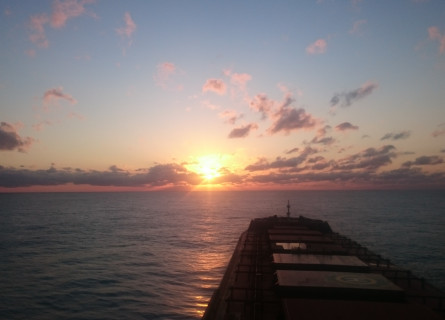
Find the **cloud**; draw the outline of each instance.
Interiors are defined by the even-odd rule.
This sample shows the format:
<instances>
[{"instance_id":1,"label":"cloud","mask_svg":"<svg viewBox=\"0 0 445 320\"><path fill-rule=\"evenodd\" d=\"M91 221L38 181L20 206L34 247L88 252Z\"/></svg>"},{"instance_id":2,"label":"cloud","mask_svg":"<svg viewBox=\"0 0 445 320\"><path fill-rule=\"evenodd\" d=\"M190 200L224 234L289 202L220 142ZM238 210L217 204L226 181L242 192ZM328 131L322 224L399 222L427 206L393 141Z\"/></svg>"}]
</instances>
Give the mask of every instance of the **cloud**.
<instances>
[{"instance_id":1,"label":"cloud","mask_svg":"<svg viewBox=\"0 0 445 320\"><path fill-rule=\"evenodd\" d=\"M360 127L350 124L352 123L347 122L343 122L335 127L335 130L340 131L354 130L358 130L359 128Z\"/></svg>"},{"instance_id":2,"label":"cloud","mask_svg":"<svg viewBox=\"0 0 445 320\"><path fill-rule=\"evenodd\" d=\"M236 111L232 110L224 110L223 112L219 113L219 117L225 119L225 122L234 125L239 118L240 120L243 116L243 114L238 114Z\"/></svg>"},{"instance_id":3,"label":"cloud","mask_svg":"<svg viewBox=\"0 0 445 320\"><path fill-rule=\"evenodd\" d=\"M335 138L326 136L329 131L331 130L331 126L330 125L326 125L317 130L317 135L312 139L310 143L315 144L319 144L324 145L326 146L331 145L336 142Z\"/></svg>"},{"instance_id":4,"label":"cloud","mask_svg":"<svg viewBox=\"0 0 445 320\"><path fill-rule=\"evenodd\" d=\"M216 93L220 95L224 95L226 92L226 85L223 80L219 79L208 79L204 85L203 84L202 91L204 92L211 91Z\"/></svg>"},{"instance_id":5,"label":"cloud","mask_svg":"<svg viewBox=\"0 0 445 320\"><path fill-rule=\"evenodd\" d=\"M298 152L299 150L299 148L295 147L297 148L292 148L292 149L285 152L285 154L291 154L295 152Z\"/></svg>"},{"instance_id":6,"label":"cloud","mask_svg":"<svg viewBox=\"0 0 445 320\"><path fill-rule=\"evenodd\" d=\"M337 93L332 97L330 102L332 107L337 107L335 106L340 105L343 107L347 107L351 105L356 101L362 99L367 96L371 94L378 86L378 84L371 82L367 82L359 88L348 92L341 93Z\"/></svg>"},{"instance_id":7,"label":"cloud","mask_svg":"<svg viewBox=\"0 0 445 320\"><path fill-rule=\"evenodd\" d=\"M297 109L290 107L285 103L274 115L274 121L272 125L268 130L271 134L282 132L288 134L292 131L300 130L305 129L310 129L316 126L317 121L312 115L308 114L305 110L301 108Z\"/></svg>"},{"instance_id":8,"label":"cloud","mask_svg":"<svg viewBox=\"0 0 445 320\"><path fill-rule=\"evenodd\" d=\"M445 53L445 34L443 35L442 35L437 27L433 26L428 29L429 38L432 40L438 41L439 43L439 53L441 54Z\"/></svg>"},{"instance_id":9,"label":"cloud","mask_svg":"<svg viewBox=\"0 0 445 320\"><path fill-rule=\"evenodd\" d=\"M322 54L326 52L327 47L327 43L325 39L318 39L313 43L309 45L306 49L306 53L313 55L316 54Z\"/></svg>"},{"instance_id":10,"label":"cloud","mask_svg":"<svg viewBox=\"0 0 445 320\"><path fill-rule=\"evenodd\" d=\"M24 138L20 137L18 133L17 127L5 122L0 122L0 150L4 151L8 151L17 150L20 152L25 152L35 141L33 138L29 137Z\"/></svg>"},{"instance_id":11,"label":"cloud","mask_svg":"<svg viewBox=\"0 0 445 320\"><path fill-rule=\"evenodd\" d=\"M442 158L438 156L422 156L417 158L416 157L415 161L409 161L404 163L403 166L406 167L416 166L435 165L444 163L443 158Z\"/></svg>"},{"instance_id":12,"label":"cloud","mask_svg":"<svg viewBox=\"0 0 445 320\"><path fill-rule=\"evenodd\" d=\"M243 138L248 136L252 130L254 130L258 128L258 125L255 123L250 123L250 124L243 126L234 129L229 133L228 138Z\"/></svg>"},{"instance_id":13,"label":"cloud","mask_svg":"<svg viewBox=\"0 0 445 320\"><path fill-rule=\"evenodd\" d=\"M234 73L230 70L225 70L224 73L226 76L230 77L230 80L232 84L237 86L239 88L244 91L246 88L247 82L251 80L252 78L252 76L246 73Z\"/></svg>"},{"instance_id":14,"label":"cloud","mask_svg":"<svg viewBox=\"0 0 445 320\"><path fill-rule=\"evenodd\" d=\"M51 26L54 28L60 28L65 26L67 20L81 15L85 12L85 4L93 3L95 1L81 0L82 1L74 0L64 0L66 1L55 0L53 3L53 11L51 17Z\"/></svg>"},{"instance_id":15,"label":"cloud","mask_svg":"<svg viewBox=\"0 0 445 320\"><path fill-rule=\"evenodd\" d=\"M53 125L53 122L52 122L48 120L44 120L42 121L41 121L33 125L34 130L38 131L42 131L43 130L45 126L49 126Z\"/></svg>"},{"instance_id":16,"label":"cloud","mask_svg":"<svg viewBox=\"0 0 445 320\"><path fill-rule=\"evenodd\" d=\"M445 123L438 125L438 129L433 132L432 135L433 137L437 137L445 134Z\"/></svg>"},{"instance_id":17,"label":"cloud","mask_svg":"<svg viewBox=\"0 0 445 320\"><path fill-rule=\"evenodd\" d=\"M363 171L362 172L344 171L324 171L318 172L316 171L290 174L288 173L281 173L271 172L266 174L253 176L250 180L255 183L273 184L277 184L293 186L298 185L304 186L306 184L310 186L318 185L323 187L332 186L337 189L338 187L351 188L355 186L367 188L398 188L402 189L415 188L430 188L434 187L441 188L445 187L445 175L442 173L435 173L431 174L425 173L416 168L402 168L400 169L385 171L380 173Z\"/></svg>"},{"instance_id":18,"label":"cloud","mask_svg":"<svg viewBox=\"0 0 445 320\"><path fill-rule=\"evenodd\" d=\"M273 109L274 105L274 101L269 99L266 94L257 94L249 103L250 108L262 114L262 120L266 119L271 110Z\"/></svg>"},{"instance_id":19,"label":"cloud","mask_svg":"<svg viewBox=\"0 0 445 320\"><path fill-rule=\"evenodd\" d=\"M60 87L59 88L55 88L47 90L44 94L42 99L45 105L56 104L57 104L60 99L65 100L71 103L72 104L76 104L77 100L72 97L71 95L64 93L63 94L63 89L64 88Z\"/></svg>"},{"instance_id":20,"label":"cloud","mask_svg":"<svg viewBox=\"0 0 445 320\"><path fill-rule=\"evenodd\" d=\"M380 140L397 140L406 139L410 137L411 133L410 131L402 131L404 132L396 133L388 133L383 136Z\"/></svg>"},{"instance_id":21,"label":"cloud","mask_svg":"<svg viewBox=\"0 0 445 320\"><path fill-rule=\"evenodd\" d=\"M262 171L271 169L294 168L303 163L309 156L318 152L315 148L307 147L303 150L302 150L298 156L290 158L277 157L274 161L268 162L266 158L259 158L256 163L246 166L245 170L252 172L257 171Z\"/></svg>"},{"instance_id":22,"label":"cloud","mask_svg":"<svg viewBox=\"0 0 445 320\"><path fill-rule=\"evenodd\" d=\"M154 75L154 79L159 86L165 89L169 86L168 85L170 79L176 72L176 67L174 63L169 62L165 62L158 65L157 68L156 74Z\"/></svg>"},{"instance_id":23,"label":"cloud","mask_svg":"<svg viewBox=\"0 0 445 320\"><path fill-rule=\"evenodd\" d=\"M38 14L40 15L35 15L31 16L29 24L30 30L31 28L31 33L29 36L30 41L38 46L42 48L46 48L49 46L49 42L46 36L44 25L49 22L49 17L45 14Z\"/></svg>"},{"instance_id":24,"label":"cloud","mask_svg":"<svg viewBox=\"0 0 445 320\"><path fill-rule=\"evenodd\" d=\"M331 145L336 142L336 139L332 137L321 137L315 136L311 141L311 143L316 144L326 145L325 146Z\"/></svg>"},{"instance_id":25,"label":"cloud","mask_svg":"<svg viewBox=\"0 0 445 320\"><path fill-rule=\"evenodd\" d=\"M250 108L262 114L262 120L264 120L268 117L272 121L272 125L268 129L269 134L273 134L281 132L288 134L292 131L303 129L309 129L315 126L317 122L315 119L302 108L297 109L290 106L295 101L290 92L286 92L283 101L279 103L270 99L264 94L258 94L249 102Z\"/></svg>"},{"instance_id":26,"label":"cloud","mask_svg":"<svg viewBox=\"0 0 445 320\"><path fill-rule=\"evenodd\" d=\"M79 185L127 187L146 187L147 189L158 188L191 188L202 183L203 181L202 177L196 173L188 170L184 165L175 163L168 163L164 164L157 164L148 168L138 169L134 174L115 165L110 166L108 170L103 171L75 169L69 168L57 169L52 165L49 169L43 170L32 170L21 168L7 168L0 165L0 187L12 188L36 186L54 186L70 184ZM219 171L221 175L215 183L228 184L236 184L244 181L244 176L235 174L224 168Z\"/></svg>"},{"instance_id":27,"label":"cloud","mask_svg":"<svg viewBox=\"0 0 445 320\"><path fill-rule=\"evenodd\" d=\"M59 0L54 0L50 17L45 13L33 15L30 17L29 24L30 33L29 38L31 42L42 48L46 48L49 46L49 42L46 36L45 25L49 23L52 28L60 28L64 27L67 21L72 18L78 17L86 12L85 5L95 2L92 0L67 0L63 1Z\"/></svg>"},{"instance_id":28,"label":"cloud","mask_svg":"<svg viewBox=\"0 0 445 320\"><path fill-rule=\"evenodd\" d=\"M363 27L367 22L367 20L357 20L359 21L355 21L352 28L350 29L349 33L355 35L362 35L363 33L362 29Z\"/></svg>"},{"instance_id":29,"label":"cloud","mask_svg":"<svg viewBox=\"0 0 445 320\"><path fill-rule=\"evenodd\" d=\"M319 152L315 149L305 149L300 155L290 158L277 157L274 161L269 162L266 158L260 158L254 163L244 169L250 172L249 178L246 182L265 184L296 185L303 185L307 183L313 185L318 183L322 186L349 187L356 185L368 188L390 187L405 188L428 187L445 187L445 176L443 172L429 174L422 171L418 168L407 168L413 164L422 165L439 165L443 163L443 158L437 157L420 157L415 161L405 165L398 169L386 171L380 170L392 162L397 156L396 148L391 145L386 145L379 148L369 148L338 160L329 160L320 155L312 156Z\"/></svg>"},{"instance_id":30,"label":"cloud","mask_svg":"<svg viewBox=\"0 0 445 320\"><path fill-rule=\"evenodd\" d=\"M132 18L129 12L125 12L124 16L124 20L125 24L124 26L116 29L117 34L121 35L122 36L126 36L127 38L131 38L132 34L136 31L137 27Z\"/></svg>"},{"instance_id":31,"label":"cloud","mask_svg":"<svg viewBox=\"0 0 445 320\"><path fill-rule=\"evenodd\" d=\"M381 167L392 163L392 158L394 158L398 155L395 152L395 147L391 145L386 145L378 149L374 148L369 148L363 151L358 153L339 160L336 164L335 169L340 170L349 170L360 169L375 170Z\"/></svg>"}]
</instances>

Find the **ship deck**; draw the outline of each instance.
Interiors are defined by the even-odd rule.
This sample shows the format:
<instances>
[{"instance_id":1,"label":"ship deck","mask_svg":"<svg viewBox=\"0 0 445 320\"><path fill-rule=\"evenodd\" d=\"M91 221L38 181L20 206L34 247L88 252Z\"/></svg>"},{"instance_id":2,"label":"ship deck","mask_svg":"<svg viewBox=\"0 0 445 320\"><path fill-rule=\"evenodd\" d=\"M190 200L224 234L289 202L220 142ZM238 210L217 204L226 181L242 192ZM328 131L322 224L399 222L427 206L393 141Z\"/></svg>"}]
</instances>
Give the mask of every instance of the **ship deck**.
<instances>
[{"instance_id":1,"label":"ship deck","mask_svg":"<svg viewBox=\"0 0 445 320\"><path fill-rule=\"evenodd\" d=\"M274 217L252 220L248 229L241 235L220 285L215 292L203 317L204 320L219 319L340 319L445 319L445 294L424 280L401 268L348 238L332 231L327 222L300 217L296 218Z\"/></svg>"}]
</instances>

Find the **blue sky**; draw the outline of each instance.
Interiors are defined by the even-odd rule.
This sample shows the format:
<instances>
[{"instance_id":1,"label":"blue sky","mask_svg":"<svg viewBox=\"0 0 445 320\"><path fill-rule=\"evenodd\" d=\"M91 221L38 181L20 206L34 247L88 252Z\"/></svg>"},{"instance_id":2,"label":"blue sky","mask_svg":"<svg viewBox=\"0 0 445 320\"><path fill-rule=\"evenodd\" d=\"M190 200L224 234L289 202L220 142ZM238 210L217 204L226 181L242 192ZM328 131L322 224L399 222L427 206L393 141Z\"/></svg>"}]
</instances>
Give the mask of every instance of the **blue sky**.
<instances>
[{"instance_id":1,"label":"blue sky","mask_svg":"<svg viewBox=\"0 0 445 320\"><path fill-rule=\"evenodd\" d=\"M445 187L445 117L445 2L432 0L376 1L223 1L93 1L89 0L21 1L0 1L2 46L0 50L0 187L4 191L71 190L150 190L162 188L273 189Z\"/></svg>"}]
</instances>

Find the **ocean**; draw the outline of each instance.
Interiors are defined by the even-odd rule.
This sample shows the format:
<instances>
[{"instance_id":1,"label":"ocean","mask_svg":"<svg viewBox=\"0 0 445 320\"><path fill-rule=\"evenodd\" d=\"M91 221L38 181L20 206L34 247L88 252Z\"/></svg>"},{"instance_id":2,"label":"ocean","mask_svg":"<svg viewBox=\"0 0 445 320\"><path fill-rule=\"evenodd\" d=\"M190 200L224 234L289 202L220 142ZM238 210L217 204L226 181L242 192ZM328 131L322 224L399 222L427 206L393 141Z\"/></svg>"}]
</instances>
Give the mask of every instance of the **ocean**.
<instances>
[{"instance_id":1,"label":"ocean","mask_svg":"<svg viewBox=\"0 0 445 320\"><path fill-rule=\"evenodd\" d=\"M287 200L291 201L291 216L304 216L328 221L333 229L349 237L402 267L409 269L445 291L445 191L409 191L219 191L123 193L28 193L0 194L0 319L200 319L213 292L219 283L240 235L248 226L252 218L286 214Z\"/></svg>"}]
</instances>

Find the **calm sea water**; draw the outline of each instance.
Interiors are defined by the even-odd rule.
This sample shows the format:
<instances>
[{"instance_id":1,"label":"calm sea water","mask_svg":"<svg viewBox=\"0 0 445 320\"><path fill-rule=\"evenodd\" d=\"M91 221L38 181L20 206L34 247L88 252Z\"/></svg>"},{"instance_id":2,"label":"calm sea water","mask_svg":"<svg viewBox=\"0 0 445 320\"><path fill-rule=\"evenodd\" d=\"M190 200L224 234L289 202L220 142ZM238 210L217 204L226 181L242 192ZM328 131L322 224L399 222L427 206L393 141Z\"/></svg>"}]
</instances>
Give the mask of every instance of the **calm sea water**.
<instances>
[{"instance_id":1,"label":"calm sea water","mask_svg":"<svg viewBox=\"0 0 445 320\"><path fill-rule=\"evenodd\" d=\"M261 192L216 192L94 193L0 194L0 319L200 319L209 299L220 280L241 232L245 230L252 218L285 214L288 198L291 203L291 214L327 220L334 230L348 236L399 265L407 268L445 290L445 191L267 191Z\"/></svg>"}]
</instances>

